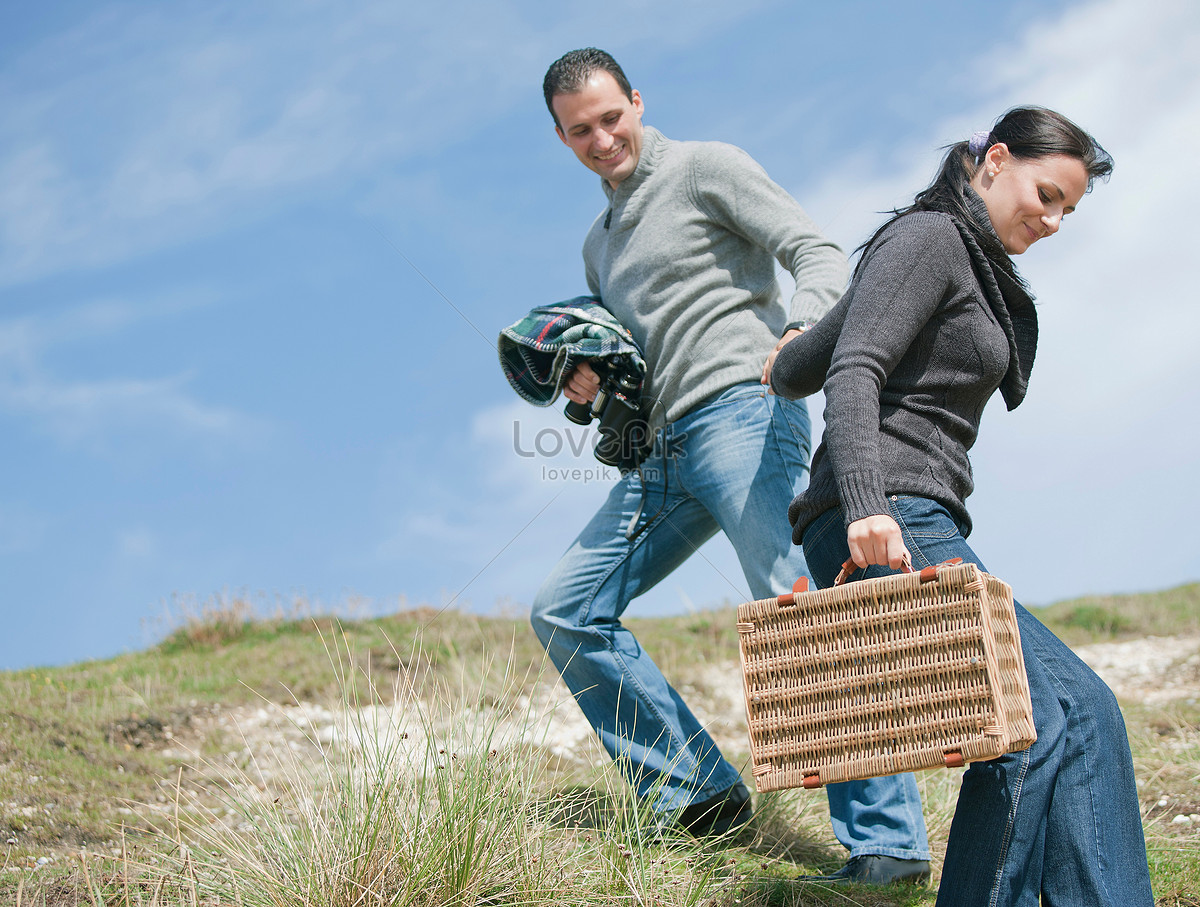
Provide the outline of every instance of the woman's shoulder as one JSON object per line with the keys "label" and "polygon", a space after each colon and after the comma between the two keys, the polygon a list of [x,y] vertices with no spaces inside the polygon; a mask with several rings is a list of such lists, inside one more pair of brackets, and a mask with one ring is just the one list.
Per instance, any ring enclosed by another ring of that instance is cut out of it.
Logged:
{"label": "woman's shoulder", "polygon": [[893,217],[879,232],[878,239],[889,237],[905,237],[917,241],[939,242],[954,238],[959,238],[959,233],[953,217],[945,212],[935,211],[912,211]]}
{"label": "woman's shoulder", "polygon": [[902,255],[908,258],[919,256],[924,258],[937,257],[951,264],[970,263],[956,220],[947,213],[936,211],[913,211],[896,216],[882,227],[871,241],[864,254],[867,258],[879,254]]}

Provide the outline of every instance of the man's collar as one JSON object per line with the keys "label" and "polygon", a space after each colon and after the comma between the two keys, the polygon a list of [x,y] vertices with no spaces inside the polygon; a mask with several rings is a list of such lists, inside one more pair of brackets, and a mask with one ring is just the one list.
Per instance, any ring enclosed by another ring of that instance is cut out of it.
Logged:
{"label": "man's collar", "polygon": [[643,126],[643,140],[636,169],[614,189],[607,180],[601,177],[602,188],[610,201],[619,192],[628,193],[648,177],[656,165],[663,149],[668,140],[652,126]]}

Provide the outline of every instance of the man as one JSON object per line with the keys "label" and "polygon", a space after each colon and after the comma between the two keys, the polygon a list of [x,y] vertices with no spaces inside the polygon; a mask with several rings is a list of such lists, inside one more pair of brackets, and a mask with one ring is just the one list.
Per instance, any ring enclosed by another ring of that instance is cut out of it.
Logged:
{"label": "man", "polygon": [[[583,252],[588,287],[633,335],[647,359],[642,408],[656,441],[643,469],[626,473],[547,579],[532,605],[532,625],[605,747],[660,817],[697,835],[724,833],[751,818],[750,791],[620,618],[630,601],[656,584],[720,529],[737,551],[752,597],[765,598],[787,591],[807,569],[800,549],[792,546],[785,514],[788,503],[807,484],[810,424],[805,404],[771,396],[764,389],[776,352],[837,302],[848,276],[846,260],[791,197],[740,149],[722,143],[673,142],[642,122],[643,102],[611,55],[593,48],[570,52],[550,67],[542,87],[558,136],[587,168],[598,174],[608,202],[586,237]],[[928,876],[929,853],[915,780],[910,775],[828,786],[834,831],[852,858],[833,878],[880,882]],[[563,393],[576,403],[593,399],[600,380],[586,362],[567,376]],[[775,260],[787,267],[796,281],[788,313],[775,277]]]}

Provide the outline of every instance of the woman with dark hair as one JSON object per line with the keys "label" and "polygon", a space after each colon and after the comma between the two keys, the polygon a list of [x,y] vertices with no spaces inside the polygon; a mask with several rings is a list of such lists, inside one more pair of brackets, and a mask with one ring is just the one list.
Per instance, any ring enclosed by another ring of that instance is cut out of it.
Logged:
{"label": "woman with dark hair", "polygon": [[[846,295],[817,325],[781,349],[765,377],[780,396],[799,397],[825,387],[825,435],[812,463],[810,486],[789,507],[794,541],[801,544],[817,585],[829,587],[845,561],[853,561],[852,580],[936,564],[954,556],[984,566],[965,541],[972,525],[964,503],[974,486],[968,457],[985,404],[997,389],[1011,410],[1024,399],[1037,341],[1036,309],[1011,258],[1057,230],[1098,178],[1108,178],[1113,161],[1091,136],[1054,111],[1029,106],[1008,111],[990,131],[950,147],[936,180],[867,241]],[[1016,608],[1038,737],[1029,749],[971,765],[964,776],[941,877],[938,904],[969,905],[1107,905],[1133,907],[1153,905],[1138,799],[1125,727],[1114,696],[1099,678],[1019,603]]]}

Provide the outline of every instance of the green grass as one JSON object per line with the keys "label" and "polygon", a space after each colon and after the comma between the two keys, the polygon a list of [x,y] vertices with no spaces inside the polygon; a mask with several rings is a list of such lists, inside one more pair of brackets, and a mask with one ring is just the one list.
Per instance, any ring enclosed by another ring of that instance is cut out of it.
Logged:
{"label": "green grass", "polygon": [[[796,875],[840,866],[844,856],[829,832],[825,799],[819,792],[789,791],[757,797],[755,822],[733,839],[704,843],[658,836],[608,759],[562,759],[538,737],[547,720],[544,692],[555,677],[525,621],[419,609],[367,621],[290,613],[263,620],[244,601],[219,599],[192,611],[153,649],[104,661],[0,674],[0,829],[7,841],[0,873],[0,903],[36,907],[241,904],[247,907],[494,904],[583,905],[932,905],[931,888],[833,888],[795,881]],[[1200,814],[1200,705],[1195,697],[1163,707],[1125,704],[1137,767],[1155,890],[1161,907],[1200,906],[1200,826],[1173,824],[1175,815]],[[1042,609],[1037,614],[1072,644],[1156,635],[1200,634],[1200,583],[1146,595],[1079,599]],[[726,610],[629,623],[666,672],[703,696],[712,680],[702,669],[737,662],[734,611]],[[229,716],[287,724],[299,703],[315,703],[336,718],[333,745],[314,724],[294,725],[275,745],[249,752]],[[932,771],[919,776],[935,858],[943,852],[957,792],[957,772]]]}
{"label": "green grass", "polygon": [[1044,608],[1038,608],[1033,611],[1053,632],[1070,645],[1154,636],[1191,635],[1200,634],[1200,582],[1161,591],[1132,595],[1091,596],[1060,602]]}

